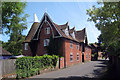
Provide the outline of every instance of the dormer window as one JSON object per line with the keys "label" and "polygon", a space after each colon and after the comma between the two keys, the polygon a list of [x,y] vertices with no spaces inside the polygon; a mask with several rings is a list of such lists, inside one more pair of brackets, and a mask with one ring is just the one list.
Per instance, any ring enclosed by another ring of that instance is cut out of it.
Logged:
{"label": "dormer window", "polygon": [[69,35],[68,29],[66,27],[65,32],[66,33],[64,34]]}
{"label": "dormer window", "polygon": [[75,32],[71,33],[71,35],[74,39],[75,37],[75,33],[73,33]]}
{"label": "dormer window", "polygon": [[65,34],[66,35],[68,36],[69,34],[68,28],[62,30]]}
{"label": "dormer window", "polygon": [[45,28],[45,34],[50,34],[50,27],[46,27],[48,28]]}

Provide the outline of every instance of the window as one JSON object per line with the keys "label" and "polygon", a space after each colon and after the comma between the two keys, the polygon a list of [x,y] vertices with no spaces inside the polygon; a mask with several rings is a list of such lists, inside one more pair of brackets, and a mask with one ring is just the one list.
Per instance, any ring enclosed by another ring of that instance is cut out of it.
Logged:
{"label": "window", "polygon": [[73,48],[73,41],[70,42],[70,47]]}
{"label": "window", "polygon": [[48,28],[45,28],[45,32],[46,34],[50,34],[50,27],[46,27]]}
{"label": "window", "polygon": [[65,29],[65,34],[68,35],[69,35],[68,28]]}
{"label": "window", "polygon": [[45,39],[44,42],[44,46],[48,46],[49,44],[49,39]]}
{"label": "window", "polygon": [[88,58],[88,54],[86,52],[86,60]]}
{"label": "window", "polygon": [[62,30],[68,37],[69,33],[68,28],[64,29]]}
{"label": "window", "polygon": [[89,60],[90,58],[90,53],[89,55]]}
{"label": "window", "polygon": [[77,61],[79,61],[79,53],[77,53]]}
{"label": "window", "polygon": [[28,50],[28,43],[25,43],[25,50]]}
{"label": "window", "polygon": [[77,44],[77,49],[79,49],[79,44]]}
{"label": "window", "polygon": [[71,35],[74,39],[75,37],[75,33],[73,33],[75,32],[71,33]]}
{"label": "window", "polygon": [[70,56],[70,60],[72,63],[73,59],[73,53],[71,53]]}

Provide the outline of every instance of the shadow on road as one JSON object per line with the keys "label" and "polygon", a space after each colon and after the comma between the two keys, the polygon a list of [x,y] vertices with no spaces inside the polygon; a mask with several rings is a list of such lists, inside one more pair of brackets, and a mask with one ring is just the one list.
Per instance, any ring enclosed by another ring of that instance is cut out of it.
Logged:
{"label": "shadow on road", "polygon": [[53,80],[100,80],[97,78],[93,78],[85,77],[73,76],[69,76],[71,77],[63,78],[58,78]]}
{"label": "shadow on road", "polygon": [[93,71],[93,75],[95,75],[99,77],[99,78],[103,76],[107,68],[108,60],[96,60],[99,61],[99,64],[98,64],[93,67],[98,68]]}
{"label": "shadow on road", "polygon": [[107,66],[108,60],[96,60],[99,61],[99,64],[98,64],[93,67],[97,69],[94,69],[93,73],[92,74],[98,77],[92,78],[84,76],[71,76],[64,78],[65,77],[54,79],[55,80],[106,80],[101,78],[105,71],[105,69]]}

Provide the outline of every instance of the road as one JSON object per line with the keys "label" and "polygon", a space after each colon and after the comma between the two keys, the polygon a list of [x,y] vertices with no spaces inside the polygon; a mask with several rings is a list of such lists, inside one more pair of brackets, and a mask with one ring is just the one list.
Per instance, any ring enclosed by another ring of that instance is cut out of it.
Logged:
{"label": "road", "polygon": [[59,80],[65,79],[66,80],[68,77],[68,79],[71,78],[75,78],[75,80],[79,79],[80,78],[88,78],[86,79],[93,78],[97,78],[101,76],[105,70],[106,66],[106,64],[104,63],[108,62],[104,60],[101,60],[97,61],[92,61],[84,63],[82,63],[75,65],[72,66],[64,69],[62,69],[55,71],[50,72],[41,74],[36,76],[31,77],[31,79],[35,78],[40,79],[41,78],[42,79],[47,78],[44,80],[49,79],[47,80],[53,79],[57,80],[61,79]]}

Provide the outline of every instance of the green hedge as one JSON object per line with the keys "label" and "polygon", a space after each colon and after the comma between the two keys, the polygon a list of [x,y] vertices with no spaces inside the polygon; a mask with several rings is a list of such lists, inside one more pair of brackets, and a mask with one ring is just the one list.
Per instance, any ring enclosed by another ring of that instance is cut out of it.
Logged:
{"label": "green hedge", "polygon": [[36,74],[40,74],[40,70],[43,69],[50,67],[52,68],[56,66],[58,58],[59,57],[55,55],[49,56],[51,55],[43,55],[45,56],[40,56],[30,57],[30,56],[18,58],[16,61],[16,71],[17,77],[15,78],[23,78],[35,75]]}

